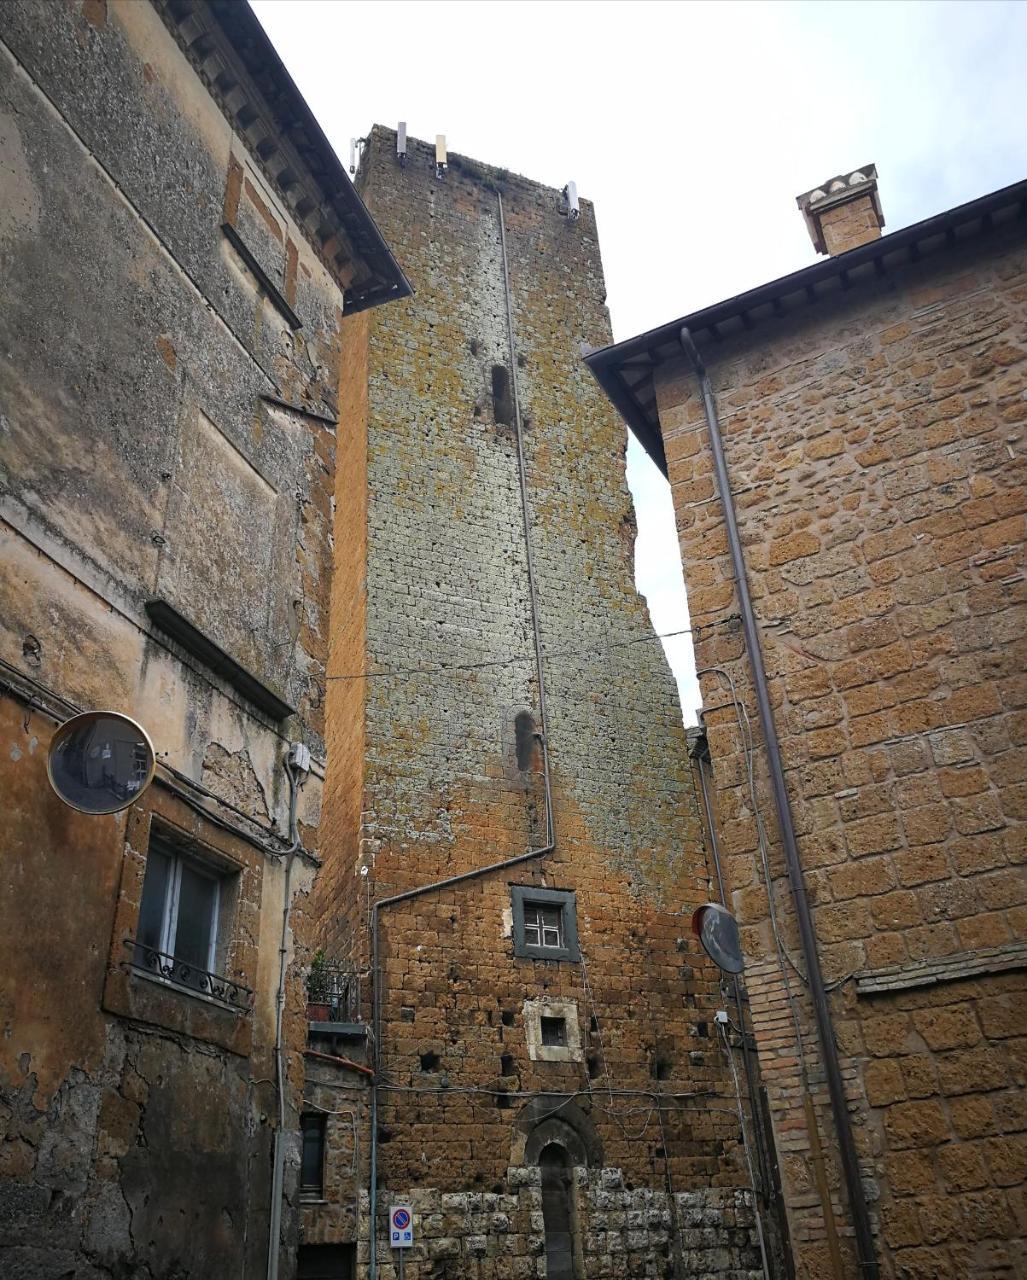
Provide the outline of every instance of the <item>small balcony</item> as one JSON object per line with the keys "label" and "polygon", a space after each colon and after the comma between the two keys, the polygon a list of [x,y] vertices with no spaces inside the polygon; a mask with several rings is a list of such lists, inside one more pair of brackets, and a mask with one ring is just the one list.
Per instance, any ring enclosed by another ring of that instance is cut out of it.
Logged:
{"label": "small balcony", "polygon": [[253,990],[224,976],[201,969],[174,956],[145,945],[132,938],[126,938],[123,943],[130,955],[129,965],[135,973],[191,994],[211,1000],[228,1007],[236,1012],[249,1013],[253,1003]]}
{"label": "small balcony", "polygon": [[364,1026],[361,1020],[361,987],[359,974],[325,959],[323,952],[319,951],[315,956],[307,981],[307,1008],[311,1031],[318,1029],[330,1034],[343,1027],[357,1029],[363,1036]]}

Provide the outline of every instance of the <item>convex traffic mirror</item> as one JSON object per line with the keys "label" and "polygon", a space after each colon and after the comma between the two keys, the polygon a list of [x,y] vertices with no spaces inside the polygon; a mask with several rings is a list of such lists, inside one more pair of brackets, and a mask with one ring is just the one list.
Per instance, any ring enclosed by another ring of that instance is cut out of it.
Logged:
{"label": "convex traffic mirror", "polygon": [[698,908],[692,915],[692,931],[698,938],[703,948],[718,967],[723,971],[734,974],[742,972],[744,965],[738,926],[734,916],[721,905],[711,903]]}
{"label": "convex traffic mirror", "polygon": [[59,728],[52,739],[47,764],[49,780],[57,795],[67,804],[78,811],[96,815],[114,813],[131,805],[150,786],[155,770],[155,753],[148,734],[138,723],[118,712],[93,711],[74,716]]}

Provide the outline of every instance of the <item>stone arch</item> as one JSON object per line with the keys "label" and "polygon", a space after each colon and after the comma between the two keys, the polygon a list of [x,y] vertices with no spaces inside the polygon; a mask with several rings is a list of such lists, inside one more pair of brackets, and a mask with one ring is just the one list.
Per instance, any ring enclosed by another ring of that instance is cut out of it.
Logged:
{"label": "stone arch", "polygon": [[603,1147],[594,1123],[584,1109],[575,1102],[555,1095],[541,1095],[528,1103],[520,1112],[514,1125],[513,1164],[534,1167],[539,1166],[541,1155],[546,1148],[554,1145],[566,1152],[568,1166],[599,1168],[603,1163]]}

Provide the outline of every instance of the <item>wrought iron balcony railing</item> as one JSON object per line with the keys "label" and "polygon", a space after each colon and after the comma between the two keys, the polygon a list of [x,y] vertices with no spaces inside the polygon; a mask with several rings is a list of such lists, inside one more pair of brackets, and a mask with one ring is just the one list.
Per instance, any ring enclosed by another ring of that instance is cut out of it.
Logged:
{"label": "wrought iron balcony railing", "polygon": [[331,964],[319,963],[311,970],[307,980],[307,997],[309,1004],[328,1006],[328,1020],[338,1022],[355,1022],[360,1020],[361,1007],[359,974]]}
{"label": "wrought iron balcony railing", "polygon": [[249,1012],[253,1002],[253,990],[222,975],[206,971],[175,957],[146,946],[134,939],[126,938],[123,945],[130,950],[132,967],[140,972],[152,975],[172,985],[213,999],[228,1005],[241,1012]]}

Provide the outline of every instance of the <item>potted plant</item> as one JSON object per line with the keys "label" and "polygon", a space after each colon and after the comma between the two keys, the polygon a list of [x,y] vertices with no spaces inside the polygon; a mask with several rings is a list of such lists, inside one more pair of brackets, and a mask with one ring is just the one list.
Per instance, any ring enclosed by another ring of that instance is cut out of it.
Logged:
{"label": "potted plant", "polygon": [[328,968],[324,948],[319,948],[314,954],[307,980],[307,1016],[309,1021],[329,1021],[331,1016],[331,1008],[328,995]]}

